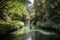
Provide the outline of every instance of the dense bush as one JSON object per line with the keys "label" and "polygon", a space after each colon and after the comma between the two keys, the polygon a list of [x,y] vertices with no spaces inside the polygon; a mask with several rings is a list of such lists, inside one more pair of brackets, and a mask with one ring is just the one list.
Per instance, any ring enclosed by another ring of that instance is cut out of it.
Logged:
{"label": "dense bush", "polygon": [[10,22],[0,21],[0,34],[7,34],[5,33],[11,30],[16,29],[17,29],[24,26],[24,23],[19,21],[12,21]]}

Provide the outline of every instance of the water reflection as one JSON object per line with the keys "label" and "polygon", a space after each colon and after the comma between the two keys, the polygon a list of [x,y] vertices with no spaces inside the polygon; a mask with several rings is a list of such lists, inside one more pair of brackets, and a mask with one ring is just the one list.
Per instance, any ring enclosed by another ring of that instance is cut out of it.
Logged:
{"label": "water reflection", "polygon": [[32,40],[32,35],[30,33],[28,36],[27,34],[27,39],[25,40]]}

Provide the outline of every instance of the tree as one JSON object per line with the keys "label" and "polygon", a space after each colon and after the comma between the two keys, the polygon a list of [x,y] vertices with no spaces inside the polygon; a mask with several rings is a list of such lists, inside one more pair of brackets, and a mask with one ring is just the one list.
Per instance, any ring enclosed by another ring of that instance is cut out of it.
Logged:
{"label": "tree", "polygon": [[[59,21],[60,20],[60,17],[59,16],[60,16],[60,8],[59,7],[60,7],[59,3],[60,4],[60,0],[35,0],[35,18],[34,18],[35,23],[37,26],[36,26],[38,29],[43,30],[45,29],[46,31],[43,32],[46,32],[47,30],[50,30],[50,31],[47,31],[52,33],[51,31],[51,28],[52,30],[55,30],[55,33],[57,33],[56,35],[52,36],[47,35],[40,33],[40,36],[37,34],[39,37],[42,36],[42,39],[39,38],[37,38],[38,40],[47,40],[45,38],[43,38],[44,35],[46,38],[48,38],[48,40],[56,40],[56,39],[59,39],[59,36],[58,35],[60,33],[60,30],[59,29],[60,29],[60,26],[59,25],[60,25],[60,21]],[[58,37],[54,37],[55,36],[57,35]],[[51,37],[54,37],[54,38],[51,38]],[[57,29],[57,32],[56,32]],[[55,38],[57,38],[55,39]],[[54,31],[53,31],[54,32]],[[48,36],[48,37],[47,36]],[[48,38],[49,37],[49,38]]]}
{"label": "tree", "polygon": [[[59,9],[60,5],[59,7],[60,2],[59,4],[60,1],[58,0],[37,0],[35,4],[35,10],[36,8],[35,13],[35,20],[36,18],[35,22],[38,21],[47,22],[45,21],[50,21],[55,23],[58,24],[60,23],[59,19],[60,20],[59,14],[60,15]],[[38,18],[38,19],[37,20],[37,18]]]}
{"label": "tree", "polygon": [[[24,24],[25,20],[29,19],[27,18],[29,16],[27,10],[26,10],[26,0],[2,0],[0,1],[0,34],[1,35],[0,38],[1,40],[10,40],[11,39],[12,40],[15,39],[17,37],[15,33],[15,36],[14,35],[11,35],[12,32],[17,31],[18,29],[21,29],[22,27],[24,27],[25,24]],[[11,36],[13,37],[11,38]],[[10,37],[8,38],[8,37]],[[20,34],[19,34],[20,35]],[[6,37],[6,38],[5,37]],[[4,38],[4,39],[3,38]],[[10,38],[10,39],[9,38]],[[20,39],[20,38],[19,39]]]}
{"label": "tree", "polygon": [[[22,20],[23,15],[25,15],[25,18],[28,14],[26,9],[25,2],[24,0],[15,0],[11,1],[13,0],[8,0],[6,1],[5,0],[1,3],[2,5],[0,6],[2,6],[0,11],[2,11],[4,12],[0,14],[5,14],[3,15],[7,17],[2,19],[4,19],[8,21],[9,19],[12,20],[16,19],[21,20]],[[4,6],[5,1],[6,2],[6,4]],[[4,7],[4,8],[3,9],[3,7]],[[25,14],[25,13],[26,13],[27,14]],[[15,18],[14,19],[14,17],[15,17]],[[18,17],[19,17],[19,18],[18,19]]]}

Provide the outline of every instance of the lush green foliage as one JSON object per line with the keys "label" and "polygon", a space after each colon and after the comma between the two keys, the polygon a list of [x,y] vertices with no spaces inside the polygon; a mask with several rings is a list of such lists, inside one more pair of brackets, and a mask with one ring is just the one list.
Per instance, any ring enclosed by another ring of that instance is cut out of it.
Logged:
{"label": "lush green foliage", "polygon": [[36,8],[35,15],[35,20],[36,18],[35,22],[40,21],[44,21],[42,22],[48,21],[52,21],[57,24],[59,24],[60,23],[59,19],[60,21],[60,16],[59,18],[60,12],[60,7],[59,9],[60,5],[59,7],[60,1],[58,0],[36,0],[35,3],[36,1],[35,6],[35,10]]}
{"label": "lush green foliage", "polygon": [[19,21],[9,21],[11,22],[0,21],[0,34],[5,34],[9,31],[15,29],[19,29],[19,28],[24,26],[24,23]]}
{"label": "lush green foliage", "polygon": [[[60,8],[59,7],[60,7],[60,0],[35,0],[35,8],[36,10],[35,10],[35,18],[34,18],[34,21],[37,26],[36,27],[37,29],[42,30],[43,32],[38,32],[36,34],[37,37],[36,38],[37,40],[57,40],[57,39],[60,40],[59,36],[60,37],[60,21],[59,21],[60,20]],[[55,35],[54,34],[52,35],[52,34],[51,35],[48,35],[48,34],[43,34],[45,31],[46,33],[51,33],[54,32],[54,33],[57,33]],[[38,38],[41,37],[41,38]],[[55,36],[55,35],[57,35]]]}
{"label": "lush green foliage", "polygon": [[[4,21],[15,20],[21,20],[19,21],[24,20],[23,18],[24,16],[27,20],[28,13],[26,9],[26,4],[25,6],[26,2],[25,1],[27,0],[4,0],[2,1],[1,2],[0,7],[1,11],[0,9],[0,15],[1,19],[6,20]],[[4,3],[5,3],[5,4],[4,5]]]}
{"label": "lush green foliage", "polygon": [[26,0],[1,0],[0,3],[0,21],[1,19],[0,24],[0,33],[2,34],[6,34],[6,32],[12,30],[16,28],[17,29],[23,26],[24,26],[25,19],[26,21],[28,18],[28,13],[26,9]]}

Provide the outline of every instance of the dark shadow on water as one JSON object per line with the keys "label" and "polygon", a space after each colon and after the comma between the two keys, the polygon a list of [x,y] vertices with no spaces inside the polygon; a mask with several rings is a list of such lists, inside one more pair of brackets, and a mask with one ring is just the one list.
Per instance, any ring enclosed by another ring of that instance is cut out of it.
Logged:
{"label": "dark shadow on water", "polygon": [[25,40],[24,37],[25,39],[25,35],[17,35],[8,34],[4,35],[0,35],[0,40]]}

